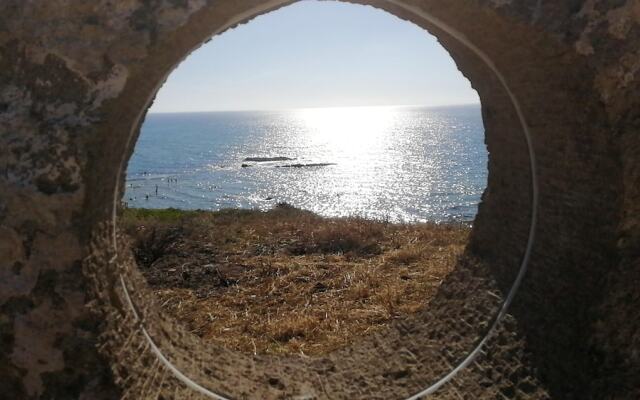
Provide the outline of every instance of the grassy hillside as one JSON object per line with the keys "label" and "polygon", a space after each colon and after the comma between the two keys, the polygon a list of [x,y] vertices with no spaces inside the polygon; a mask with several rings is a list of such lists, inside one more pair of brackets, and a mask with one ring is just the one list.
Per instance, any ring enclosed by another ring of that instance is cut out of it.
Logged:
{"label": "grassy hillside", "polygon": [[200,211],[129,209],[123,211],[120,220],[122,228],[132,237],[137,261],[164,309],[201,337],[223,343],[227,347],[254,353],[287,353],[322,354],[344,345],[361,335],[382,328],[392,320],[414,312],[425,306],[446,274],[451,270],[466,244],[469,227],[457,224],[397,224],[353,218],[326,218],[285,205],[281,205],[267,212],[244,210]]}

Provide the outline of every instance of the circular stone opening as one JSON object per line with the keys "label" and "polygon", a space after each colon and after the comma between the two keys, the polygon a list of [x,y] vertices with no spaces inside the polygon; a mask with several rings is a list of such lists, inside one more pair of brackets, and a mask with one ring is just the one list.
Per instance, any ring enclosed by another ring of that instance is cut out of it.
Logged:
{"label": "circular stone opening", "polygon": [[[463,253],[476,208],[486,184],[486,150],[479,104],[459,104],[478,101],[477,95],[436,40],[421,29],[378,10],[357,5],[304,2],[272,13],[222,35],[198,50],[175,71],[157,95],[129,165],[120,218],[122,230],[131,238],[136,261],[163,309],[199,337],[248,354],[298,354],[317,357],[357,341],[363,334],[382,333],[391,324],[424,309]],[[241,52],[253,54],[250,62],[233,62]],[[333,82],[334,87],[323,94],[324,84],[309,85],[308,81]],[[421,106],[371,105],[382,100],[388,103],[426,104]],[[308,93],[278,97],[278,93],[293,93],[303,84]],[[332,36],[343,40],[325,39],[324,25],[332,25]],[[237,87],[228,102],[215,96]],[[403,50],[383,42],[405,43]],[[231,110],[202,112],[208,107]],[[431,71],[428,77],[415,71]]]}
{"label": "circular stone opening", "polygon": [[[97,228],[93,235],[96,248],[87,262],[87,273],[95,283],[96,307],[107,316],[104,352],[113,359],[115,375],[126,379],[123,386],[128,396],[146,396],[150,389],[179,396],[204,395],[210,398],[316,398],[335,393],[344,398],[416,398],[437,390],[471,362],[480,353],[490,334],[499,335],[495,325],[502,319],[524,273],[532,243],[533,223],[526,248],[524,242],[513,251],[526,254],[519,270],[509,274],[516,282],[503,298],[488,264],[473,258],[462,258],[440,289],[428,309],[409,319],[394,323],[384,335],[373,335],[353,345],[333,352],[322,358],[291,357],[277,358],[246,355],[201,342],[161,312],[136,267],[133,255],[111,224]],[[411,20],[435,33],[457,61],[461,60],[471,69],[461,68],[478,86],[481,97],[508,103],[502,116],[512,126],[527,128],[517,102],[505,80],[486,55],[464,37],[426,11],[390,2],[382,7],[395,14]],[[192,24],[193,29],[168,39],[148,62],[157,61],[155,74],[142,80],[134,79],[132,103],[145,107],[157,87],[148,84],[161,82],[172,67],[197,44],[207,37],[277,6],[273,4],[265,8],[238,3],[229,9],[212,8],[199,14]],[[132,135],[124,143],[127,155],[131,153],[141,114],[136,114],[133,119],[123,118],[123,123],[132,122]],[[526,136],[512,142],[513,149],[532,155]],[[513,351],[520,345],[508,338],[502,345],[502,351]],[[103,241],[115,244],[113,251],[101,251]],[[514,171],[530,178],[532,170]],[[497,118],[484,108],[484,117]],[[477,375],[466,378],[476,381]],[[122,189],[123,181],[115,186]],[[534,187],[533,205],[536,200]]]}

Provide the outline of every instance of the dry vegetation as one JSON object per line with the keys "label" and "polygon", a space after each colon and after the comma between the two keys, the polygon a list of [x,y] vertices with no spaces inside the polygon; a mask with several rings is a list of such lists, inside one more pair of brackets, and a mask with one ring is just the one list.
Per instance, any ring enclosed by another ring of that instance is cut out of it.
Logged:
{"label": "dry vegetation", "polygon": [[394,319],[417,311],[426,305],[447,273],[452,269],[466,242],[469,228],[458,224],[397,224],[353,218],[343,219],[322,218],[312,213],[281,205],[268,212],[232,210],[214,212],[196,211],[128,209],[123,212],[120,223],[135,242],[134,251],[143,273],[158,296],[163,308],[199,336],[220,342],[228,347],[254,353],[288,353],[323,354],[344,345],[358,336],[384,327]]}

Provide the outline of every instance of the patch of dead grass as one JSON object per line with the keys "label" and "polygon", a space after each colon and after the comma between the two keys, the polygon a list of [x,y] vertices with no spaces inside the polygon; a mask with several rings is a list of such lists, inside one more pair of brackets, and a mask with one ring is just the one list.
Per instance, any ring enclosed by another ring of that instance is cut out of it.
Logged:
{"label": "patch of dead grass", "polygon": [[120,224],[134,240],[137,260],[165,310],[198,336],[219,342],[229,348],[254,353],[301,353],[311,355],[324,354],[348,344],[359,336],[384,328],[394,319],[416,312],[427,305],[445,276],[452,270],[467,241],[469,227],[458,224],[396,224],[353,218],[323,218],[311,213],[288,207],[280,207],[267,212],[231,210],[216,212],[163,212],[171,218],[159,218],[151,212],[125,211]]}

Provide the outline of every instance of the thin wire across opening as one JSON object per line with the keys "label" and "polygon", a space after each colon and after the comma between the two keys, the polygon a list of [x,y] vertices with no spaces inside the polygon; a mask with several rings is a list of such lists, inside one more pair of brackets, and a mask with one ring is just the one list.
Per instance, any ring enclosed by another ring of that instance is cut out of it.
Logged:
{"label": "thin wire across opening", "polygon": [[[424,389],[409,397],[405,400],[416,400],[434,393],[464,369],[472,363],[495,332],[498,326],[505,316],[522,282],[528,267],[534,243],[537,224],[539,193],[537,178],[537,168],[534,147],[529,126],[525,118],[519,101],[510,88],[504,76],[487,55],[464,35],[447,24],[429,13],[416,7],[404,5],[397,0],[388,0],[388,2],[409,12],[423,19],[437,28],[445,32],[478,56],[495,75],[506,92],[517,114],[527,145],[531,178],[531,219],[525,251],[515,280],[499,310],[493,318],[491,323],[484,336],[459,364],[435,382],[425,385]],[[180,371],[162,352],[148,332],[131,298],[125,276],[120,274],[120,284],[131,312],[151,350],[160,362],[180,381],[187,387],[205,396],[215,400],[231,400],[223,396],[213,392]],[[254,15],[258,15],[286,2],[274,1],[263,5],[239,16],[217,32],[214,35]],[[116,222],[117,214],[116,206],[119,194],[117,190],[114,192],[112,221],[114,229],[112,238],[114,254],[118,254],[116,235]],[[127,159],[123,158],[118,175],[119,181],[121,173]],[[129,137],[129,145],[134,135],[133,130]],[[138,117],[138,122],[142,117],[144,109]]]}

